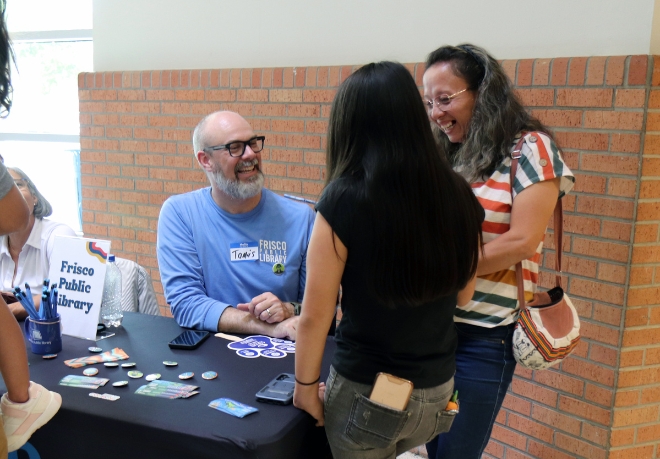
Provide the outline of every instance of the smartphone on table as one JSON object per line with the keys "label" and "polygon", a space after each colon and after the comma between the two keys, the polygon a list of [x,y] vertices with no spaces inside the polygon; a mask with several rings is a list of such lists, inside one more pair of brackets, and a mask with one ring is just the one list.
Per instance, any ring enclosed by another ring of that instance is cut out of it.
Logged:
{"label": "smartphone on table", "polygon": [[177,349],[192,350],[197,348],[210,336],[210,332],[206,331],[192,330],[186,330],[167,344],[173,349]]}
{"label": "smartphone on table", "polygon": [[381,372],[377,374],[369,399],[375,402],[397,410],[405,410],[409,401],[413,388],[413,382],[385,373]]}
{"label": "smartphone on table", "polygon": [[295,385],[295,379],[293,374],[282,373],[273,379],[256,394],[256,400],[262,402],[283,405],[287,405],[292,402]]}

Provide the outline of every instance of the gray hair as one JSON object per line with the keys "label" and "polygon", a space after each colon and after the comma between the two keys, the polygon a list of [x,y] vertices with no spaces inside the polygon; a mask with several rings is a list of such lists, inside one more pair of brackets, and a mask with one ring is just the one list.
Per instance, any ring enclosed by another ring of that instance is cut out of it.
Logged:
{"label": "gray hair", "polygon": [[22,180],[26,182],[28,189],[33,196],[37,198],[37,201],[34,207],[33,211],[35,218],[42,218],[50,216],[52,213],[52,206],[48,201],[38,190],[30,178],[20,169],[16,167],[8,167],[7,169],[15,173],[20,176]]}
{"label": "gray hair", "polygon": [[449,62],[456,76],[465,80],[470,88],[476,95],[471,119],[468,126],[465,139],[462,143],[454,144],[434,125],[434,129],[438,143],[456,169],[470,182],[478,181],[491,175],[502,161],[509,156],[515,136],[522,131],[540,131],[550,135],[548,128],[528,113],[516,95],[512,84],[501,65],[484,49],[471,44],[464,44],[457,46],[444,46],[430,53],[426,62],[426,69],[438,63]]}

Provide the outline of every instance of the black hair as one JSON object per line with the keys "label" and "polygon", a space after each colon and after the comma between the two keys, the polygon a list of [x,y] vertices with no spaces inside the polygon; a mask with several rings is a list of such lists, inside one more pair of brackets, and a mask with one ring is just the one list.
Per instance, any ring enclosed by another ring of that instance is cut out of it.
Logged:
{"label": "black hair", "polygon": [[374,223],[371,227],[373,244],[367,265],[369,274],[366,287],[372,296],[385,305],[419,305],[456,292],[465,286],[475,273],[481,244],[481,223],[484,212],[465,180],[455,173],[436,145],[419,92],[409,71],[401,64],[389,62],[367,64],[348,77],[340,87],[332,105],[327,140],[327,183],[335,181],[338,186],[327,188],[334,193],[349,192],[356,197],[359,209]]}
{"label": "black hair", "polygon": [[5,11],[6,13],[6,0],[0,0],[0,119],[8,116],[12,103],[12,94],[11,75],[10,62],[15,60],[6,24]]}

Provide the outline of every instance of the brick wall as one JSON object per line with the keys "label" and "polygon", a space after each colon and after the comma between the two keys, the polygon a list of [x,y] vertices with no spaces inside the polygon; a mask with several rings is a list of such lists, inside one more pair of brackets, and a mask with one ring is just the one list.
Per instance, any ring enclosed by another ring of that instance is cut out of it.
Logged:
{"label": "brick wall", "polygon": [[[536,372],[519,369],[496,426],[485,456],[501,458],[659,458],[660,356],[660,309],[658,300],[660,255],[659,231],[660,209],[660,92],[660,72],[649,55],[503,61],[526,106],[553,129],[578,180],[574,192],[565,199],[565,268],[568,290],[583,319],[583,339],[575,354],[555,370]],[[316,198],[323,185],[326,120],[337,86],[354,70],[352,66],[332,67],[93,73],[79,75],[81,126],[84,234],[112,240],[112,251],[150,268],[163,313],[170,315],[162,295],[155,250],[157,219],[162,202],[171,195],[208,185],[192,154],[191,132],[201,117],[217,109],[237,110],[268,138],[262,155],[268,189]],[[543,265],[551,266],[555,257],[550,237]],[[423,64],[409,64],[410,69],[420,86]],[[542,283],[549,285],[550,277],[542,274]]]}
{"label": "brick wall", "polygon": [[647,81],[647,105],[643,144],[639,156],[640,168],[635,207],[635,218],[628,288],[620,355],[620,365],[613,411],[611,443],[612,447],[611,458],[660,458],[660,424],[659,419],[660,395],[660,245],[658,235],[658,223],[660,219],[660,101],[660,61],[656,55],[650,62],[652,68]]}

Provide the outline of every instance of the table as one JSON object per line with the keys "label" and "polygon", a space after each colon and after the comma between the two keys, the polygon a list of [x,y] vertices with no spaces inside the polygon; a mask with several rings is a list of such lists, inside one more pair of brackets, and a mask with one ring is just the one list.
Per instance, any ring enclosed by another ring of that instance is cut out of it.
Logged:
{"label": "table", "polygon": [[[324,430],[315,426],[312,417],[292,406],[279,406],[256,402],[255,393],[281,372],[294,373],[294,356],[290,354],[281,359],[257,358],[252,359],[242,358],[226,347],[229,341],[212,336],[196,350],[172,350],[166,344],[183,330],[172,318],[125,312],[122,327],[117,328],[115,336],[96,342],[105,351],[119,346],[131,357],[126,362],[137,362],[136,368],[108,368],[100,364],[91,366],[99,369],[98,377],[110,378],[110,382],[96,390],[61,386],[57,384],[62,377],[72,374],[81,375],[85,367],[74,369],[63,364],[64,360],[91,355],[87,348],[95,344],[91,341],[63,336],[63,349],[54,360],[46,360],[28,350],[31,379],[62,395],[63,403],[61,409],[51,421],[35,433],[29,441],[44,459],[91,457],[96,458],[253,458],[266,459],[306,457],[330,457]],[[139,370],[145,374],[160,373],[162,380],[190,383],[199,386],[200,393],[187,399],[170,400],[134,394],[137,388],[147,383],[146,378],[132,379],[127,377],[128,370]],[[243,418],[236,418],[207,406],[210,401],[220,397],[227,397],[258,408],[259,412]],[[323,363],[322,379],[327,378],[331,358],[335,348],[334,338],[328,337]],[[90,392],[115,394],[122,397],[115,402],[89,397]],[[203,380],[200,375],[206,371],[216,371],[219,376],[214,380]],[[187,371],[195,372],[194,379],[179,381],[178,375]],[[115,388],[110,384],[119,380],[129,380],[128,387]],[[175,368],[162,365],[165,359],[179,362]]]}

